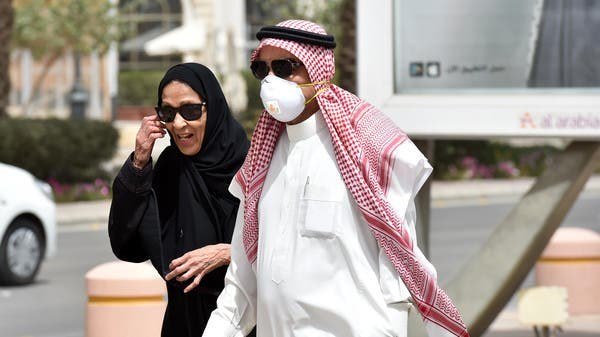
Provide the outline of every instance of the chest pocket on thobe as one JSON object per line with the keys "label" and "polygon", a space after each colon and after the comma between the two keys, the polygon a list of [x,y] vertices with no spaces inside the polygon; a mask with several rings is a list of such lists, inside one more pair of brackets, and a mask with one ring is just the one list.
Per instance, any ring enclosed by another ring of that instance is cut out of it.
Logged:
{"label": "chest pocket on thobe", "polygon": [[339,221],[342,199],[344,191],[338,184],[333,183],[328,186],[318,181],[317,182],[311,181],[310,177],[307,177],[302,196],[300,201],[299,214],[300,235],[309,238],[332,239],[341,234],[342,228]]}

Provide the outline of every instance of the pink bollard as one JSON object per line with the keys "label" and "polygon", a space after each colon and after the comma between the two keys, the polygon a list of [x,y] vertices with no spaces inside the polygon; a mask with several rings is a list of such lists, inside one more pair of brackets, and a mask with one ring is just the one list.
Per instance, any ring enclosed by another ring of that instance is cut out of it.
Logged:
{"label": "pink bollard", "polygon": [[568,310],[570,315],[595,314],[600,314],[600,234],[590,229],[578,228],[559,228],[555,233],[542,254],[536,266],[536,281],[539,286],[559,286],[567,288],[568,296]]}
{"label": "pink bollard", "polygon": [[154,337],[160,337],[162,322],[166,304],[166,287],[163,281],[152,266],[146,263],[131,263],[118,261],[102,264],[89,271],[85,276],[86,281],[88,301],[86,315],[86,337],[137,337],[141,336]]}

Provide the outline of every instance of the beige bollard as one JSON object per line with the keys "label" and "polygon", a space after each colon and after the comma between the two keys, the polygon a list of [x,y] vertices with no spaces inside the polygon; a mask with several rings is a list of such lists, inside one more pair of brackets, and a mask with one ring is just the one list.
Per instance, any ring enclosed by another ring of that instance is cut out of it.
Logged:
{"label": "beige bollard", "polygon": [[600,314],[600,234],[590,229],[578,228],[559,228],[548,244],[536,266],[536,281],[539,286],[558,286],[565,287],[568,292],[568,310],[571,315],[592,314]]}
{"label": "beige bollard", "polygon": [[86,337],[136,337],[143,336],[147,337],[160,336],[163,317],[166,306],[166,287],[163,281],[152,266],[146,263],[131,263],[118,261],[102,264],[89,271],[86,275],[86,282],[88,299],[86,317]]}

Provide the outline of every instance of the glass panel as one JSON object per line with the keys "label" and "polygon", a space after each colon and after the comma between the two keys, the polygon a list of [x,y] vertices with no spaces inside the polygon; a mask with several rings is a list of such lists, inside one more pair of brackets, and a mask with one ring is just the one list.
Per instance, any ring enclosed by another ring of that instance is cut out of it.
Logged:
{"label": "glass panel", "polygon": [[533,88],[600,88],[600,6],[600,1],[566,0],[424,0],[418,1],[396,0],[394,6],[395,92],[425,91],[506,90],[529,91]]}
{"label": "glass panel", "polygon": [[181,62],[181,55],[151,56],[146,54],[143,48],[145,43],[181,25],[182,24],[181,9],[181,5],[179,0],[168,0],[146,1],[142,2],[133,0],[122,0],[119,2],[120,14],[120,18],[126,28],[126,34],[120,43],[119,54],[120,66],[120,70],[164,70],[173,64]]}

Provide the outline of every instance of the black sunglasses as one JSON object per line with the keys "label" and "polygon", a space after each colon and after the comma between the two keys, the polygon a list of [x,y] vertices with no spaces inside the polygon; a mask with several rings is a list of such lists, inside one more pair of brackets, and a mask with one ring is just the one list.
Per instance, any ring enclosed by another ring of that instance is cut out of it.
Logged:
{"label": "black sunglasses", "polygon": [[176,108],[169,106],[160,106],[154,107],[161,121],[168,123],[173,121],[178,112],[185,120],[190,121],[199,120],[202,116],[203,106],[206,106],[206,102],[195,104],[186,104]]}
{"label": "black sunglasses", "polygon": [[292,74],[294,70],[300,67],[302,63],[296,60],[287,58],[283,59],[272,60],[269,66],[266,61],[256,60],[251,62],[250,68],[253,74],[257,79],[261,80],[265,78],[269,73],[271,68],[275,75],[281,78],[287,78]]}

